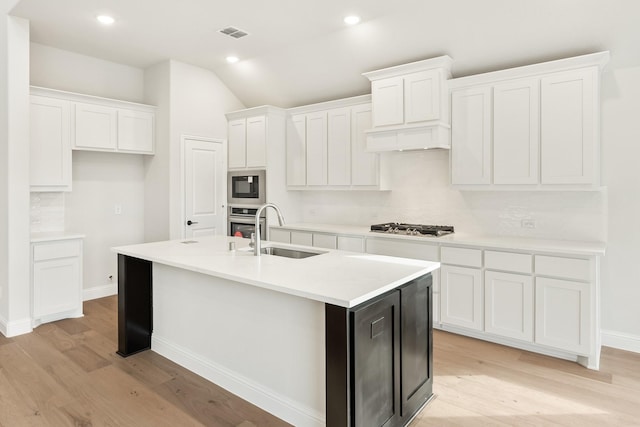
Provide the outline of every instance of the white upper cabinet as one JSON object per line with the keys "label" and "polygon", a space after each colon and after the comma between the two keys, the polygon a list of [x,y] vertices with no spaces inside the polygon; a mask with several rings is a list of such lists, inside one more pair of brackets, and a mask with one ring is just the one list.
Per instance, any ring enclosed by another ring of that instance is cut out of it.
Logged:
{"label": "white upper cabinet", "polygon": [[608,51],[583,56],[456,79],[449,80],[452,106],[452,157],[451,168],[452,184],[469,189],[596,189],[600,186],[599,127],[599,73],[609,59]]}
{"label": "white upper cabinet", "polygon": [[303,114],[291,116],[287,119],[286,140],[286,178],[287,186],[302,186],[306,185],[306,116]]}
{"label": "white upper cabinet", "polygon": [[266,116],[258,116],[256,117],[250,117],[246,119],[246,166],[250,168],[261,167],[266,167]]}
{"label": "white upper cabinet", "polygon": [[453,91],[452,96],[452,144],[454,148],[451,152],[452,174],[451,178],[453,184],[489,184],[491,180],[491,93],[489,87],[481,87]]}
{"label": "white upper cabinet", "polygon": [[498,184],[537,184],[539,177],[539,133],[540,129],[539,110],[539,85],[537,79],[524,79],[495,85],[493,91],[493,183]]}
{"label": "white upper cabinet", "polygon": [[268,106],[264,106],[227,113],[228,144],[228,169],[262,169],[267,167],[267,152],[270,140],[274,142],[274,138],[280,138],[284,129],[283,118],[283,111],[279,108]]}
{"label": "white upper cabinet", "polygon": [[596,156],[596,142],[598,138],[598,106],[599,100],[597,87],[598,75],[597,67],[551,74],[541,79],[541,92],[542,106],[541,110],[542,162],[542,184],[590,184],[595,182],[594,160]]}
{"label": "white upper cabinet", "polygon": [[75,128],[74,149],[102,150],[115,151],[117,146],[117,134],[118,130],[117,121],[117,109],[111,107],[93,104],[75,103]]}
{"label": "white upper cabinet", "polygon": [[371,104],[364,104],[355,106],[351,108],[351,184],[355,186],[374,186],[378,185],[379,171],[379,154],[366,151],[366,136],[365,131],[371,128],[372,120],[372,111]]}
{"label": "white upper cabinet", "polygon": [[373,127],[367,133],[368,147],[369,151],[411,150],[433,148],[449,148],[449,107],[445,81],[450,78],[451,58],[447,56],[439,57],[366,73],[362,74],[371,81],[372,91]]}
{"label": "white upper cabinet", "polygon": [[410,74],[404,77],[404,122],[408,124],[440,119],[441,91],[442,81],[439,70],[431,70]]}
{"label": "white upper cabinet", "polygon": [[362,96],[289,109],[287,122],[286,143],[287,185],[289,189],[301,190],[322,189],[345,190],[384,190],[388,184],[386,177],[386,163],[380,161],[378,154],[367,151],[366,130],[370,129],[372,121],[372,109],[369,96]]}
{"label": "white upper cabinet", "polygon": [[404,116],[403,77],[393,77],[374,81],[372,83],[372,105],[375,112],[373,119],[373,123],[374,127],[379,127],[393,125],[399,125],[404,123]]}
{"label": "white upper cabinet", "polygon": [[139,153],[154,153],[154,114],[150,112],[120,109],[117,112],[118,117],[117,136],[117,147],[119,151]]}
{"label": "white upper cabinet", "polygon": [[245,117],[240,119],[232,120],[228,121],[228,168],[242,168],[246,166],[246,121]]}
{"label": "white upper cabinet", "polygon": [[32,95],[30,99],[30,180],[31,191],[71,191],[72,180],[71,176],[71,164],[72,160],[70,127],[71,121],[71,102],[64,100]]}
{"label": "white upper cabinet", "polygon": [[307,181],[307,185],[314,186],[320,186],[327,185],[327,112],[316,112],[307,114],[306,133],[306,139],[307,155],[306,159]]}
{"label": "white upper cabinet", "polygon": [[345,107],[328,111],[327,118],[327,123],[328,135],[327,139],[328,185],[351,185],[351,140],[352,136],[351,131],[351,109]]}

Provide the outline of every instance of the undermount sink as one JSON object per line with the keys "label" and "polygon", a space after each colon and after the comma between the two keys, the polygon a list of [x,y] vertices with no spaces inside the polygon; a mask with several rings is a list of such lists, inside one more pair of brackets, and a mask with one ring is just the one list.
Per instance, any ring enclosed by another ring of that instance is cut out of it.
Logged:
{"label": "undermount sink", "polygon": [[291,249],[273,246],[269,246],[267,247],[262,247],[260,252],[263,254],[270,255],[278,256],[296,259],[301,259],[322,254],[327,252],[317,251],[307,251],[295,249]]}

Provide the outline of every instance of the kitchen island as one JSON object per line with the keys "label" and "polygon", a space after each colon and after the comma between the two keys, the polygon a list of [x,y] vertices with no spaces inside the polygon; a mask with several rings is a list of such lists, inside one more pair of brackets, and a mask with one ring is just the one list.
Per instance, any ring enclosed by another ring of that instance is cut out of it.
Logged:
{"label": "kitchen island", "polygon": [[[301,260],[272,255],[253,256],[246,239],[220,236],[199,238],[194,241],[168,241],[114,248],[119,262],[119,354],[126,356],[149,348],[296,426],[405,425],[432,394],[431,273],[439,268],[439,263],[331,250]],[[229,250],[229,243],[235,244],[235,250]],[[293,249],[306,249],[286,244]]]}

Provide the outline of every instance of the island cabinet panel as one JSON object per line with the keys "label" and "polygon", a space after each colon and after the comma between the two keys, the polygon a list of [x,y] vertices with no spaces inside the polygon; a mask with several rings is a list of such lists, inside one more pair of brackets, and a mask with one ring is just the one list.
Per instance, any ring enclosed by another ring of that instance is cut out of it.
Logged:
{"label": "island cabinet panel", "polygon": [[118,261],[118,354],[125,357],[147,349],[151,349],[152,317],[152,262],[119,254]]}
{"label": "island cabinet panel", "polygon": [[327,304],[325,306],[326,357],[326,426],[341,426],[392,427],[407,425],[414,415],[432,396],[433,379],[432,308],[432,275],[427,274],[381,296],[350,309]]}

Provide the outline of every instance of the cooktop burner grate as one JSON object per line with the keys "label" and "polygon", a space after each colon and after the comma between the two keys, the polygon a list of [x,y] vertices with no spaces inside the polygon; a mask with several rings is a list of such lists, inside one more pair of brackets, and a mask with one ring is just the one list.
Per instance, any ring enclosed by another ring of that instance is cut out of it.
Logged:
{"label": "cooktop burner grate", "polygon": [[428,225],[391,222],[386,223],[371,225],[371,231],[378,232],[382,232],[395,234],[433,236],[437,237],[449,234],[454,233],[454,226]]}

